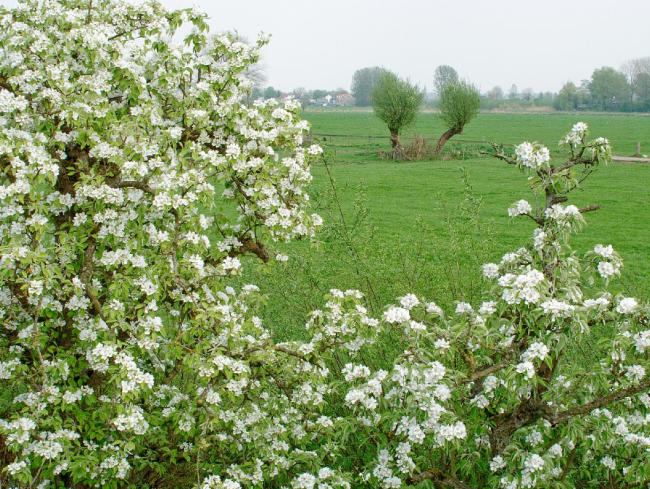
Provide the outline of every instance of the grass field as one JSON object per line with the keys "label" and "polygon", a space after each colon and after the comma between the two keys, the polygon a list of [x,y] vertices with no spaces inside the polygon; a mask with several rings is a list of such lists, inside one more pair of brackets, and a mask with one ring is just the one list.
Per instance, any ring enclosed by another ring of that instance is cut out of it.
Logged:
{"label": "grass field", "polygon": [[[558,152],[557,143],[563,135],[569,131],[573,124],[580,121],[588,123],[592,137],[607,137],[610,141],[615,155],[632,156],[635,152],[637,142],[641,143],[642,152],[650,154],[650,117],[639,115],[608,115],[584,113],[566,113],[542,112],[538,114],[502,114],[482,113],[466,127],[464,134],[454,137],[448,144],[454,145],[454,140],[466,140],[518,144],[524,141],[540,141],[547,145],[551,151]],[[347,136],[377,136],[386,137],[385,142],[373,139],[369,146],[366,138],[352,138],[349,142],[351,148],[379,149],[388,147],[388,129],[371,112],[307,111],[302,116],[312,124],[313,131],[318,134],[333,134]],[[404,131],[403,137],[407,139],[416,133],[435,142],[444,129],[436,113],[427,112],[420,115],[413,127]],[[332,138],[332,143],[341,149],[348,146],[348,138]]]}
{"label": "grass field", "polygon": [[[355,154],[340,152],[331,153],[327,167],[322,163],[313,166],[314,183],[311,190],[315,210],[325,218],[327,225],[319,237],[320,247],[303,241],[283,248],[292,258],[272,275],[256,269],[244,279],[260,284],[271,300],[263,315],[269,319],[283,317],[285,322],[275,331],[293,337],[301,327],[306,313],[321,306],[324,294],[332,287],[362,289],[369,297],[369,304],[376,314],[397,297],[413,291],[450,308],[456,300],[479,300],[482,287],[478,271],[481,264],[488,261],[499,261],[503,253],[515,250],[524,245],[534,229],[534,223],[524,218],[510,219],[507,214],[507,206],[521,198],[534,204],[534,196],[527,187],[526,176],[513,167],[488,156],[456,160],[397,162],[380,159],[375,152]],[[650,165],[612,164],[601,168],[584,183],[583,190],[572,193],[569,202],[579,206],[601,204],[601,210],[585,215],[588,225],[575,237],[574,246],[581,254],[599,243],[612,245],[622,256],[625,266],[622,277],[614,281],[611,290],[646,299],[650,298],[650,228],[647,217],[650,213]],[[557,141],[578,119],[589,122],[594,137],[602,135],[625,148],[616,154],[630,153],[643,132],[650,132],[650,119],[638,117],[582,117],[559,115],[482,115],[465,137],[488,139],[514,143],[527,139]],[[381,135],[384,128],[368,113],[306,113],[315,133]],[[467,195],[460,168],[466,168],[472,190],[469,197],[481,202],[478,221],[482,231],[477,231],[472,211],[467,211]],[[434,116],[422,118],[416,130],[436,132]],[[327,150],[341,149],[339,144],[322,143]],[[295,318],[295,323],[285,323],[288,316]],[[332,191],[331,177],[337,192]]]}

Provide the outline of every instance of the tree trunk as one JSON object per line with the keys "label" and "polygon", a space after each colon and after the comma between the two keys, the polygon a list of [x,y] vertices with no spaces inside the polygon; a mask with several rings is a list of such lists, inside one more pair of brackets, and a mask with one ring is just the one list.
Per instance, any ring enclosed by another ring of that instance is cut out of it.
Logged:
{"label": "tree trunk", "polygon": [[393,150],[393,159],[404,159],[404,150],[402,146],[400,141],[398,132],[391,130],[390,140]]}
{"label": "tree trunk", "polygon": [[438,141],[435,152],[437,154],[441,153],[446,143],[449,139],[455,135],[462,133],[462,128],[459,129],[454,127],[447,131],[442,135]]}

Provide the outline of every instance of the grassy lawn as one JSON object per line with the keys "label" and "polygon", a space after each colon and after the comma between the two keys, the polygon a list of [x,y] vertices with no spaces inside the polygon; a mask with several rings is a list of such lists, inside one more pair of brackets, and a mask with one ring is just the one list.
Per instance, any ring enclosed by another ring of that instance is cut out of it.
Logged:
{"label": "grassy lawn", "polygon": [[[534,223],[522,217],[512,220],[507,213],[508,205],[523,198],[534,204],[534,197],[527,185],[526,176],[513,167],[488,156],[475,157],[464,160],[397,162],[381,159],[374,153],[347,153],[339,151],[330,155],[328,167],[319,162],[312,169],[314,180],[311,192],[315,210],[327,221],[318,246],[304,241],[277,247],[292,256],[287,264],[276,264],[277,270],[268,275],[263,268],[249,267],[244,281],[259,284],[270,299],[262,315],[268,320],[283,318],[284,324],[273,327],[280,336],[293,337],[300,334],[306,313],[322,306],[323,296],[331,288],[356,288],[364,290],[375,315],[398,297],[410,292],[425,296],[450,309],[457,300],[481,301],[482,289],[479,268],[482,263],[500,260],[502,254],[522,247],[532,234]],[[574,248],[581,254],[599,243],[612,245],[622,256],[625,266],[622,277],[614,281],[610,290],[645,299],[650,298],[650,228],[646,216],[650,214],[650,165],[612,164],[598,170],[583,185],[583,189],[572,193],[569,202],[578,206],[600,204],[602,209],[585,215],[588,224],[574,239]],[[581,117],[561,115],[482,115],[465,137],[501,140],[514,143],[525,139],[558,140],[578,119],[590,122],[593,137],[603,135],[631,150],[650,120],[640,117]],[[367,113],[306,113],[315,133],[350,134],[383,134],[383,127]],[[464,211],[467,195],[461,175],[461,167],[467,170],[472,197],[481,203],[478,220],[482,230],[492,230],[492,234],[478,232],[470,212]],[[427,114],[420,121],[419,131],[427,122],[434,133],[435,115]],[[324,142],[325,148],[342,149]],[[336,191],[334,195],[330,177],[334,180]],[[378,139],[373,144],[389,144]]]}
{"label": "grassy lawn", "polygon": [[[435,232],[442,233],[444,226],[440,203],[442,193],[453,207],[460,204],[462,187],[459,168],[464,167],[468,170],[475,194],[483,200],[482,217],[493,222],[498,234],[495,261],[504,252],[521,246],[534,230],[534,223],[523,218],[513,219],[508,217],[507,206],[520,199],[525,199],[534,204],[534,195],[527,188],[526,176],[513,167],[488,157],[461,161],[410,162],[406,163],[378,162],[371,165],[337,165],[332,167],[332,172],[339,185],[351,187],[361,182],[365,188],[365,196],[373,224],[377,226],[378,234],[388,245],[391,240],[410,231],[418,217]],[[625,275],[634,280],[646,296],[650,295],[650,227],[646,217],[650,212],[650,167],[641,165],[612,164],[600,169],[583,184],[583,190],[574,192],[568,202],[580,206],[600,204],[602,209],[585,215],[588,224],[575,238],[576,247],[584,252],[598,243],[611,244],[621,253],[627,268]],[[327,185],[326,173],[321,165],[313,168],[316,185]],[[351,211],[351,202],[346,202],[346,210]]]}

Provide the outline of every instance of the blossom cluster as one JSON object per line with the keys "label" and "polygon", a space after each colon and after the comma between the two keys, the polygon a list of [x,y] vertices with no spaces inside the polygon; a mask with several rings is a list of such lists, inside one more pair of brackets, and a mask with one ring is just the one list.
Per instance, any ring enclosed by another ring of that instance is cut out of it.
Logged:
{"label": "blossom cluster", "polygon": [[579,123],[574,124],[571,130],[564,138],[559,144],[568,144],[574,147],[584,144],[586,136],[588,135],[588,127],[586,123],[582,122],[577,122]]}
{"label": "blossom cluster", "polygon": [[[64,476],[72,484],[107,486],[132,477],[132,466],[163,447],[194,457],[206,442],[233,447],[222,457],[231,472],[221,480],[243,486],[285,474],[288,467],[305,462],[309,432],[331,430],[332,423],[290,407],[295,400],[316,409],[326,390],[327,369],[305,359],[315,342],[291,348],[277,345],[250,308],[258,301],[256,286],[244,286],[238,291],[227,284],[230,277],[240,274],[249,255],[269,260],[269,243],[313,236],[323,220],[309,210],[310,163],[321,151],[318,146],[302,144],[309,125],[298,117],[298,102],[269,100],[245,103],[252,86],[248,74],[267,38],[248,45],[233,34],[208,35],[205,15],[196,9],[168,11],[155,1],[141,5],[115,0],[91,3],[24,0],[11,12],[0,6],[0,301],[3,333],[0,337],[0,387],[9,405],[0,404],[1,457],[13,488],[30,479],[35,487]],[[262,357],[269,375],[302,380],[294,392],[279,392],[252,373]],[[277,441],[252,469],[242,462],[242,442],[257,446],[261,439]],[[349,334],[351,349],[372,337],[372,321],[366,316],[363,334]],[[183,44],[173,38],[183,23],[192,27]],[[340,321],[357,321],[362,312],[345,313]],[[267,425],[268,413],[276,413],[283,421]],[[322,473],[323,483],[339,480]],[[292,362],[291,374],[278,374]]]}
{"label": "blossom cluster", "polygon": [[547,148],[537,143],[524,142],[515,148],[516,162],[520,166],[536,170],[547,167],[550,160],[550,152]]}
{"label": "blossom cluster", "polygon": [[619,255],[613,249],[612,245],[605,246],[601,244],[596,244],[592,253],[587,254],[587,256],[593,256],[597,261],[596,269],[601,277],[608,280],[615,276],[619,276],[622,265],[622,261]]}

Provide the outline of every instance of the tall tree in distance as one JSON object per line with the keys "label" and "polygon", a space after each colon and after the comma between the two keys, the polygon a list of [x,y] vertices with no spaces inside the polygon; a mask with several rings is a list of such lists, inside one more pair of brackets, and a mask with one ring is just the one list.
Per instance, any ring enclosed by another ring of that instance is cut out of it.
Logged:
{"label": "tall tree in distance", "polygon": [[380,76],[388,70],[381,67],[368,67],[366,68],[358,69],[353,75],[351,87],[351,92],[356,101],[356,106],[371,106],[371,94],[372,90]]}
{"label": "tall tree in distance", "polygon": [[567,111],[577,109],[579,102],[578,90],[574,82],[568,81],[562,87],[556,96],[553,102],[553,106],[558,110],[563,111]]}
{"label": "tall tree in distance", "polygon": [[499,86],[495,86],[487,92],[488,98],[498,100],[503,99],[504,94],[503,89]]}
{"label": "tall tree in distance", "polygon": [[512,84],[509,91],[508,96],[509,99],[514,99],[518,98],[519,94],[518,92],[518,88],[516,84]]}
{"label": "tall tree in distance", "polygon": [[621,66],[621,71],[627,79],[629,87],[629,99],[632,104],[634,100],[635,88],[635,84],[637,80],[638,75],[641,70],[641,66],[640,59],[631,59],[624,62]]}
{"label": "tall tree in distance", "polygon": [[531,87],[527,87],[522,90],[521,94],[521,98],[526,101],[529,101],[533,99],[534,92],[532,88]]}
{"label": "tall tree in distance", "polygon": [[589,87],[592,98],[595,105],[602,110],[614,108],[614,103],[625,100],[629,91],[628,83],[624,74],[610,67],[602,67],[604,68],[594,70]]}
{"label": "tall tree in distance", "polygon": [[[634,86],[635,84],[635,92],[642,103],[646,104],[650,103],[650,57],[643,57],[637,59],[639,66],[639,70],[636,76]],[[646,110],[648,110],[648,106],[646,106]]]}
{"label": "tall tree in distance", "polygon": [[454,68],[449,65],[441,65],[436,68],[434,75],[434,89],[439,97],[441,96],[443,88],[450,83],[457,82],[459,78],[457,72]]}
{"label": "tall tree in distance", "polygon": [[464,128],[478,113],[480,106],[479,90],[472,84],[466,81],[461,80],[446,85],[442,90],[440,104],[440,116],[444,124],[447,129],[439,139],[436,148],[436,153],[441,153],[447,141],[452,137],[463,132]]}
{"label": "tall tree in distance", "polygon": [[409,80],[402,79],[396,74],[390,71],[385,71],[378,79],[371,93],[372,106],[376,116],[388,126],[394,159],[401,159],[404,155],[404,150],[401,144],[399,136],[400,132],[414,122],[420,110],[424,94],[417,85],[411,84]]}

